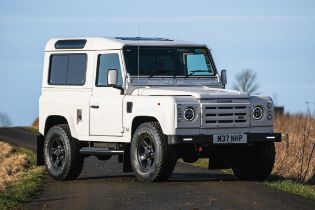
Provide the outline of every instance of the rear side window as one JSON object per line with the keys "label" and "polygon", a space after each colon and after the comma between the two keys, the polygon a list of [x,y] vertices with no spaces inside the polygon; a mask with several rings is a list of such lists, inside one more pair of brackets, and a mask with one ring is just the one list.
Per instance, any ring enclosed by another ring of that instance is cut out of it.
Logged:
{"label": "rear side window", "polygon": [[87,55],[85,54],[59,54],[57,55],[52,55],[50,61],[50,65],[49,78],[48,82],[52,85],[84,85],[85,83],[86,77],[87,59]]}

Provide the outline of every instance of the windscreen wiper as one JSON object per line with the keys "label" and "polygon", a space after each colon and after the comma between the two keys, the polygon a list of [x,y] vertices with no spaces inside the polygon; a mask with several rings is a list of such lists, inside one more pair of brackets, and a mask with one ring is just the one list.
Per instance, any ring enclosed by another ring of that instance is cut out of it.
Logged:
{"label": "windscreen wiper", "polygon": [[191,73],[187,76],[190,76],[198,72],[208,72],[209,74],[209,71],[207,70],[195,70],[191,71]]}

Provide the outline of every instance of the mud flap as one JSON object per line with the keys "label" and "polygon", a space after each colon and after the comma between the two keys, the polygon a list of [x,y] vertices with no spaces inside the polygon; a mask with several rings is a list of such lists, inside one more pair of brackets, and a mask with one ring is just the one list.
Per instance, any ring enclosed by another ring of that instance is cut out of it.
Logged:
{"label": "mud flap", "polygon": [[37,166],[40,166],[44,165],[44,158],[43,153],[44,139],[45,139],[43,135],[37,135]]}
{"label": "mud flap", "polygon": [[133,172],[131,164],[130,155],[130,144],[126,144],[124,148],[123,161],[123,172]]}

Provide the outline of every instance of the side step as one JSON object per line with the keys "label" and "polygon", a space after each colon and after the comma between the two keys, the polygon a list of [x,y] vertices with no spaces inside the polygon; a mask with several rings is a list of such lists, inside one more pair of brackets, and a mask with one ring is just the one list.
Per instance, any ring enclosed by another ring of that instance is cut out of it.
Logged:
{"label": "side step", "polygon": [[80,153],[82,154],[89,155],[120,155],[124,154],[124,150],[116,150],[112,148],[98,147],[83,147],[80,149]]}

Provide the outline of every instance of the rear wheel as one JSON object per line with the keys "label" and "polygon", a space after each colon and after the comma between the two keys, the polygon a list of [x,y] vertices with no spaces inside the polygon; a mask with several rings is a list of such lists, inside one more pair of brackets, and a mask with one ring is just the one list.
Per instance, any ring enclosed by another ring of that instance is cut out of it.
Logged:
{"label": "rear wheel", "polygon": [[168,179],[171,175],[176,164],[177,160],[176,150],[167,143],[167,140],[162,132],[161,128],[157,122],[148,122],[140,125],[136,130],[133,136],[131,144],[130,152],[131,158],[131,163],[133,170],[137,176],[138,180],[145,181],[163,181]]}
{"label": "rear wheel", "polygon": [[84,158],[80,155],[79,150],[80,149],[78,140],[72,138],[70,131],[69,126],[65,124],[57,125],[50,128],[45,138],[44,147],[44,153],[45,165],[48,172],[54,179],[61,180],[69,180],[77,178],[80,174],[83,167]]}
{"label": "rear wheel", "polygon": [[232,166],[233,171],[236,176],[242,180],[257,180],[261,181],[267,178],[270,174],[274,165],[275,159],[275,146],[273,142],[264,143],[255,145],[251,148],[249,148],[238,155],[238,157],[233,161]]}

